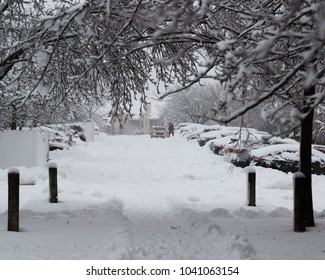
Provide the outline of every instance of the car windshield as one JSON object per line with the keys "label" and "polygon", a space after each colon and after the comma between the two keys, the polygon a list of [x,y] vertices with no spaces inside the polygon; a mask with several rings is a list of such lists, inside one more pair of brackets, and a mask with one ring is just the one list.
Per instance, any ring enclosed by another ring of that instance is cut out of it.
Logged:
{"label": "car windshield", "polygon": [[154,127],[153,130],[156,131],[165,131],[165,128],[163,127]]}

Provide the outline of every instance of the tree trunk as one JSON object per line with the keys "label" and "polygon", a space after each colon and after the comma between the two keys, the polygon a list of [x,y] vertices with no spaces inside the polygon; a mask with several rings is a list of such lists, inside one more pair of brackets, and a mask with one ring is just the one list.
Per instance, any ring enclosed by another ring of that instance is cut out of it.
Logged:
{"label": "tree trunk", "polygon": [[[304,113],[310,111],[306,118],[302,121],[301,126],[300,151],[300,170],[306,177],[306,182],[305,191],[306,195],[305,200],[305,218],[306,226],[315,226],[314,219],[313,209],[312,190],[312,183],[311,166],[312,140],[312,136],[313,120],[314,110],[310,110],[310,107],[305,103],[303,110]],[[313,85],[304,90],[304,96],[305,98],[309,96],[314,95],[315,91],[315,86]]]}
{"label": "tree trunk", "polygon": [[15,105],[13,103],[12,107],[12,111],[11,126],[11,130],[16,130],[17,128],[17,110]]}

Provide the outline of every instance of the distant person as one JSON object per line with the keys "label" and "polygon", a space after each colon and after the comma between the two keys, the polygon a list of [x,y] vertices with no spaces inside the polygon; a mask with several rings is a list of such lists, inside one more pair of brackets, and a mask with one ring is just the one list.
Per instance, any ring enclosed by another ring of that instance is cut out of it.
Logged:
{"label": "distant person", "polygon": [[172,122],[171,121],[168,125],[168,128],[169,136],[172,136],[170,135],[174,136],[174,126]]}

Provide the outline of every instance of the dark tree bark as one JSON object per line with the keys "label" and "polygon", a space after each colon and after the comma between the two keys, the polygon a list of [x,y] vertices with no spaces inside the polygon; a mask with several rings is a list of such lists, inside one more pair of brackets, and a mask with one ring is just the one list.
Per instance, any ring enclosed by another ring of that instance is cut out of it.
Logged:
{"label": "dark tree bark", "polygon": [[[300,170],[306,177],[306,182],[305,191],[306,195],[305,200],[305,220],[306,226],[315,226],[314,219],[313,209],[312,190],[311,162],[312,158],[311,159],[312,148],[312,136],[313,120],[314,110],[310,108],[307,104],[304,104],[303,111],[305,113],[309,112],[306,118],[302,121],[301,126],[300,151]],[[304,90],[304,98],[315,94],[315,86],[313,85]]]}
{"label": "dark tree bark", "polygon": [[16,130],[17,128],[17,110],[15,105],[12,105],[11,121],[10,128],[11,126],[11,130]]}
{"label": "dark tree bark", "polygon": [[8,56],[7,58],[0,62],[0,80],[2,80],[9,72],[13,67],[20,57],[25,51],[26,50],[22,48],[17,50]]}

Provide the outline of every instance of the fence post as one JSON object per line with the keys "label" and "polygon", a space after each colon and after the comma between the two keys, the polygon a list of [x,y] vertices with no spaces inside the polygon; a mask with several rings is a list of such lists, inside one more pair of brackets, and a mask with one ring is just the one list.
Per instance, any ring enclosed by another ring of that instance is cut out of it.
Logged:
{"label": "fence post", "polygon": [[16,168],[10,168],[8,171],[8,231],[19,231],[19,176],[19,170]]}
{"label": "fence post", "polygon": [[57,167],[56,163],[52,162],[51,161],[48,165],[49,169],[49,179],[50,197],[50,203],[56,203],[58,202],[58,198],[57,179]]}
{"label": "fence post", "polygon": [[247,175],[247,194],[248,206],[256,206],[256,171],[254,167],[250,166],[249,166],[245,168],[245,171]]}
{"label": "fence post", "polygon": [[304,207],[305,201],[306,179],[305,175],[301,172],[297,172],[293,174],[294,192],[294,231],[297,232],[305,232],[306,230],[305,215]]}

